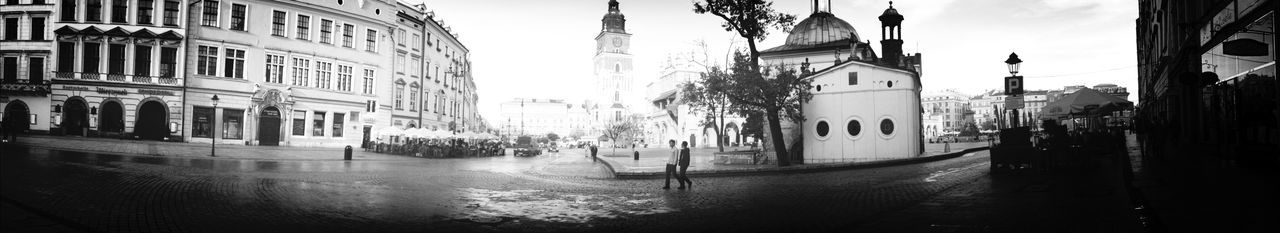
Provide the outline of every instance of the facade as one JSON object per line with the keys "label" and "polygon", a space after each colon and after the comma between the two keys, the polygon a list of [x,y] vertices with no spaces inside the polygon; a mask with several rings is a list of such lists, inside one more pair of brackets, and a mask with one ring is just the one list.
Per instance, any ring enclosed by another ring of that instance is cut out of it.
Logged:
{"label": "facade", "polygon": [[823,56],[830,57],[848,47],[852,53],[844,53],[834,59],[831,66],[818,65],[813,76],[813,99],[801,105],[806,121],[783,123],[784,132],[789,128],[799,131],[783,135],[792,149],[799,133],[804,136],[798,138],[804,149],[800,157],[792,158],[807,163],[820,163],[866,161],[918,157],[923,150],[921,91],[919,54],[907,56],[902,53],[901,23],[903,16],[891,5],[879,18],[882,23],[882,57],[877,57],[869,45],[862,42],[849,24],[829,13],[818,10],[795,26],[784,45],[766,50],[762,57],[763,63],[791,66],[797,62],[814,62]]}
{"label": "facade", "polygon": [[580,137],[586,136],[591,128],[593,121],[581,104],[573,104],[560,99],[529,99],[517,98],[500,104],[499,132],[504,135],[529,135],[540,136],[555,133],[563,138]]}
{"label": "facade", "polygon": [[646,86],[646,98],[649,103],[648,112],[642,115],[643,119],[642,126],[645,144],[664,144],[667,140],[685,141],[689,142],[691,147],[700,147],[707,148],[716,147],[716,137],[727,145],[751,142],[751,138],[744,138],[741,133],[741,127],[746,119],[740,116],[726,116],[723,122],[716,121],[725,127],[724,135],[719,135],[713,126],[705,124],[708,118],[707,113],[690,107],[681,100],[683,84],[698,80],[700,73],[688,61],[666,65],[658,79]]}
{"label": "facade", "polygon": [[1136,122],[1143,134],[1144,155],[1170,158],[1214,154],[1245,161],[1275,163],[1280,150],[1280,114],[1275,113],[1280,107],[1279,85],[1276,81],[1276,12],[1280,7],[1276,0],[1143,1],[1139,2],[1139,18],[1135,20],[1138,48],[1139,106]]}
{"label": "facade", "polygon": [[190,23],[187,17],[188,1],[172,0],[116,1],[94,0],[66,0],[57,2],[58,19],[53,22],[53,73],[51,103],[50,133],[56,135],[96,136],[138,139],[180,141],[190,132],[183,119],[185,86],[189,80],[183,71],[188,67],[182,62],[186,55],[186,29]]}
{"label": "facade", "polygon": [[469,49],[461,43],[457,34],[422,3],[412,6],[397,2],[398,7],[395,37],[396,47],[394,62],[396,76],[389,100],[393,107],[393,121],[391,125],[398,128],[422,128],[459,131],[481,131],[483,127],[476,106],[478,99],[475,83],[470,72],[471,66]]}
{"label": "facade", "polygon": [[49,32],[52,27],[55,15],[53,0],[7,0],[0,3],[0,38],[0,117],[0,122],[13,123],[22,130],[28,132],[46,133],[50,128],[50,89],[52,73],[50,71],[52,44],[54,34]]}
{"label": "facade", "polygon": [[633,55],[629,53],[631,35],[625,31],[625,16],[620,12],[619,3],[615,0],[610,0],[608,4],[608,11],[602,19],[600,32],[595,38],[597,46],[595,54],[593,58],[595,94],[592,100],[598,119],[595,120],[601,125],[610,122],[620,120],[632,113],[629,104],[635,97],[635,89],[632,72],[633,68]]}
{"label": "facade", "polygon": [[926,138],[933,138],[962,131],[964,127],[973,122],[973,111],[971,108],[971,97],[967,95],[951,89],[922,93],[923,119],[924,133]]}
{"label": "facade", "polygon": [[1115,84],[1107,84],[1099,84],[1092,87],[1092,89],[1096,90],[1100,92],[1105,93],[1124,99],[1128,100],[1129,94],[1130,94],[1127,90],[1127,88],[1119,86]]}
{"label": "facade", "polygon": [[[192,78],[188,86],[185,118],[188,142],[200,142],[215,139],[220,143],[259,145],[317,146],[336,147],[361,144],[362,138],[367,138],[374,125],[389,125],[390,106],[377,95],[391,89],[391,20],[395,15],[394,3],[376,0],[338,2],[332,1],[218,1],[204,0],[188,8],[192,13],[191,43],[185,71]],[[215,94],[220,100],[215,107],[211,99]]]}

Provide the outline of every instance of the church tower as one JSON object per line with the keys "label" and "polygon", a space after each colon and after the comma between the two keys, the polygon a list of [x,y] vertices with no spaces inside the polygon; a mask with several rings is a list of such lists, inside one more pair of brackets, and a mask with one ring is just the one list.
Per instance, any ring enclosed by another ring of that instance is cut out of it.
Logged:
{"label": "church tower", "polygon": [[899,14],[897,10],[893,8],[891,0],[890,7],[884,11],[882,15],[878,17],[882,24],[882,54],[883,64],[893,67],[901,67],[903,64],[903,52],[902,48],[903,44],[901,28],[901,23],[904,19],[903,15]]}
{"label": "church tower", "polygon": [[630,36],[625,29],[625,16],[620,12],[618,0],[609,0],[608,5],[608,12],[603,16],[600,32],[596,38],[597,46],[593,61],[594,61],[595,93],[592,100],[597,106],[598,122],[607,122],[620,119],[626,115],[627,103],[632,97],[634,88],[632,77],[632,56],[629,52]]}

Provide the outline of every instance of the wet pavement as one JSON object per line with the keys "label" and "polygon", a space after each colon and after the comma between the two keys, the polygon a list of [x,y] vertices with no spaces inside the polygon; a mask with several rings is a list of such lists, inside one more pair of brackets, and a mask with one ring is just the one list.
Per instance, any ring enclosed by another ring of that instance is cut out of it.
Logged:
{"label": "wet pavement", "polygon": [[[986,198],[974,203],[996,203],[1022,192],[1002,192],[1000,184],[1020,191],[1041,181],[991,182],[987,152],[978,152],[948,160],[879,168],[810,173],[697,178],[691,190],[660,190],[661,180],[612,180],[603,165],[574,150],[528,158],[506,157],[454,159],[369,160],[365,161],[297,160],[129,156],[60,151],[5,145],[0,160],[0,195],[66,225],[83,226],[85,230],[111,232],[478,232],[652,232],[656,231],[747,232],[842,231],[864,229],[871,231],[956,232],[948,228],[918,228],[932,224],[929,219],[903,218],[904,212],[912,216],[959,216],[952,208],[933,209],[929,203],[965,203],[937,200],[959,194]],[[1025,218],[1020,222],[990,222],[985,229],[1007,229],[1067,232],[1045,224],[1061,224],[1065,220],[1051,218],[1055,213],[1025,208],[1029,205],[991,205],[984,210],[1018,209],[1023,211],[974,211],[961,213],[999,219],[1003,214],[1039,213],[1043,218]],[[1053,210],[1103,210],[1110,203],[1084,203],[1065,205]],[[1133,219],[1122,212],[1092,212],[1096,218],[1120,220]],[[1048,202],[1054,196],[1033,196],[1014,200],[1024,204]],[[1123,194],[1111,193],[1104,198],[1123,198]],[[5,220],[6,229],[17,224]]]}

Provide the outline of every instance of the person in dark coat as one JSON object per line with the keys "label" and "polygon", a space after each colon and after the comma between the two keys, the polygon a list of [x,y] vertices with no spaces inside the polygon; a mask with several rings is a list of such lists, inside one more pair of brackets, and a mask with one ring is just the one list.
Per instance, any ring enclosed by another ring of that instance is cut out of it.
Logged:
{"label": "person in dark coat", "polygon": [[593,160],[593,162],[596,158],[598,149],[595,145],[589,145],[590,155]]}
{"label": "person in dark coat", "polygon": [[676,189],[684,189],[687,187],[691,188],[692,182],[687,175],[687,170],[690,164],[691,157],[690,152],[687,141],[682,142],[682,148],[679,152],[678,164],[679,168],[679,172],[677,176],[680,186]]}

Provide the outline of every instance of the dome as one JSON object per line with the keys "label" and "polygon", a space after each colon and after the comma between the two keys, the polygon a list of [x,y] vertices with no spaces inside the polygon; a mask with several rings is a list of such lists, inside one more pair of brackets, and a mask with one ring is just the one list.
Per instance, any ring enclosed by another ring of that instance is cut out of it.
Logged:
{"label": "dome", "polygon": [[794,26],[786,40],[785,45],[815,45],[839,41],[849,40],[860,41],[856,31],[850,23],[836,17],[832,14],[827,12],[818,12],[811,15]]}

